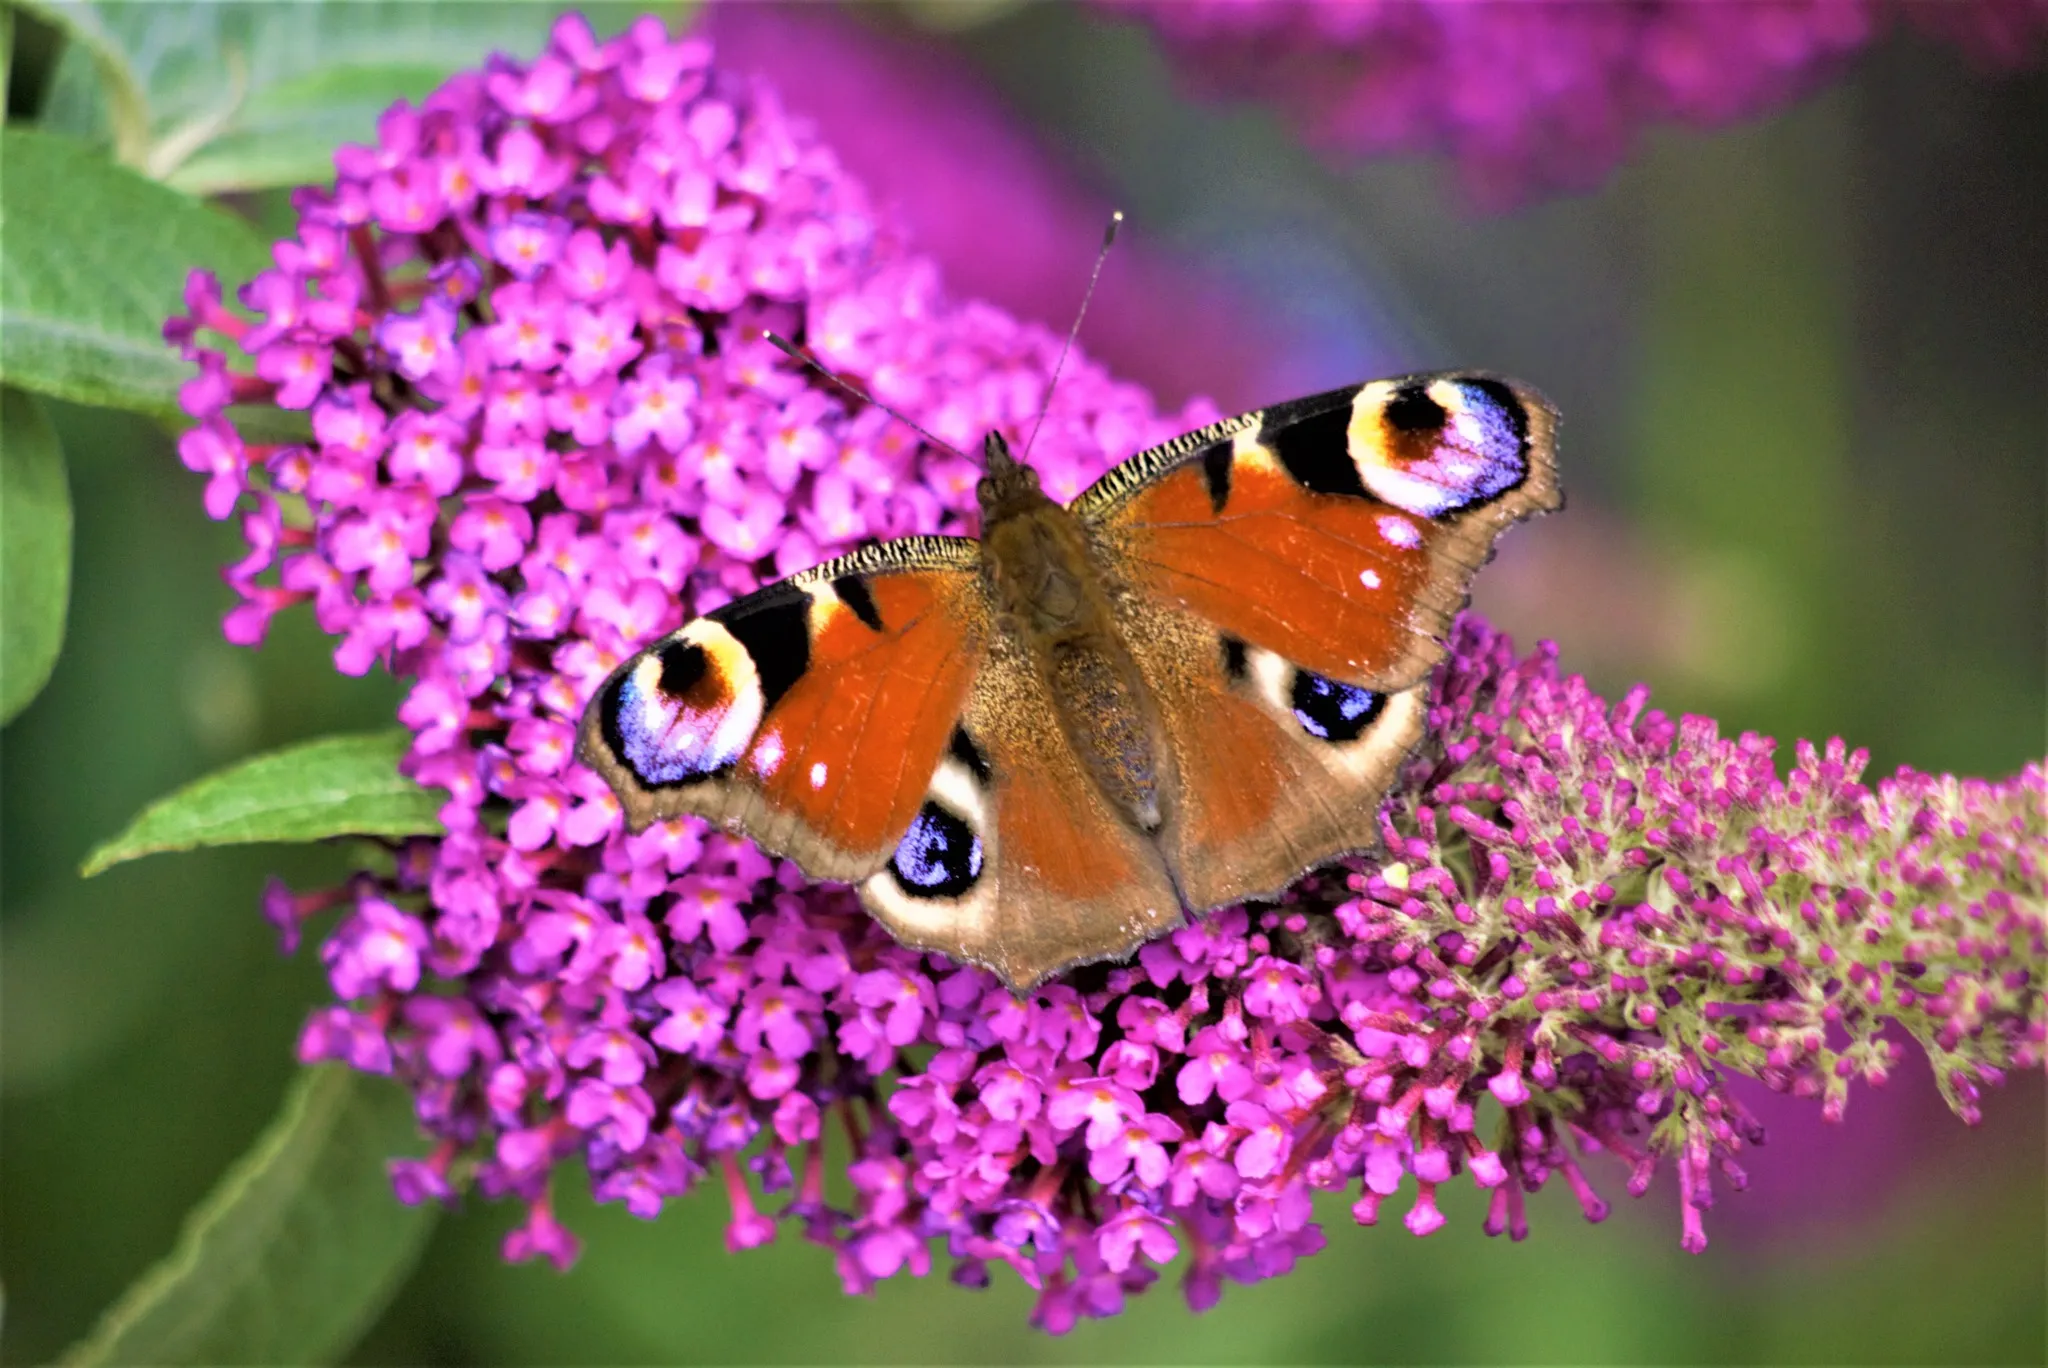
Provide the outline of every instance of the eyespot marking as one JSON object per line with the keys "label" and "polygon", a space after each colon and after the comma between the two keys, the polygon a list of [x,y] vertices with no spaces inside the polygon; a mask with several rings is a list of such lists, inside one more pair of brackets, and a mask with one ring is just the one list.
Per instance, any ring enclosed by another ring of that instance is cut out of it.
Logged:
{"label": "eyespot marking", "polygon": [[752,654],[722,623],[709,618],[696,620],[664,642],[621,667],[601,692],[601,732],[615,759],[645,785],[657,787],[697,781],[732,764],[745,752],[764,714],[761,685]]}
{"label": "eyespot marking", "polygon": [[678,639],[659,651],[661,665],[659,683],[661,692],[676,700],[686,700],[702,679],[708,667],[709,659],[703,647],[694,641]]}
{"label": "eyespot marking", "polygon": [[1291,688],[1291,703],[1294,716],[1305,732],[1322,740],[1341,743],[1355,740],[1379,717],[1385,706],[1385,695],[1356,686],[1340,683],[1306,670],[1296,669]]}
{"label": "eyespot marking", "polygon": [[1447,417],[1444,408],[1420,385],[1409,385],[1398,390],[1386,402],[1382,412],[1387,425],[1405,433],[1434,433],[1441,429]]}
{"label": "eyespot marking", "polygon": [[1490,502],[1520,484],[1528,472],[1528,415],[1511,387],[1486,377],[1454,376],[1365,386],[1354,403],[1349,452],[1365,485],[1376,498],[1418,516],[1438,517]]}
{"label": "eyespot marking", "polygon": [[888,869],[902,892],[911,897],[930,899],[955,899],[966,893],[980,879],[984,861],[982,843],[965,821],[937,803],[926,802],[900,843]]}
{"label": "eyespot marking", "polygon": [[1350,450],[1349,434],[1352,423],[1352,410],[1340,407],[1296,421],[1261,429],[1260,442],[1273,451],[1290,476],[1303,487],[1317,494],[1363,496],[1367,493]]}

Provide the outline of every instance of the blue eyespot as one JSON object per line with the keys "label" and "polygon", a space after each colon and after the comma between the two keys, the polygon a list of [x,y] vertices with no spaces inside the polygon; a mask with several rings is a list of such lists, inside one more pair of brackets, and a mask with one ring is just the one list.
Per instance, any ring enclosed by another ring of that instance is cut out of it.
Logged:
{"label": "blue eyespot", "polygon": [[910,896],[937,899],[957,898],[973,887],[982,872],[984,856],[981,841],[963,819],[935,803],[926,802],[899,845],[890,866],[898,885]]}
{"label": "blue eyespot", "polygon": [[1389,463],[1370,465],[1363,474],[1373,495],[1408,513],[1434,518],[1488,503],[1520,484],[1528,472],[1528,414],[1511,388],[1496,380],[1476,377],[1442,378],[1429,382],[1418,380],[1394,392],[1380,412],[1392,441]]}
{"label": "blue eyespot", "polygon": [[[738,758],[726,722],[732,708],[727,699],[702,697],[719,689],[722,682],[702,668],[703,652],[692,644],[685,654],[672,650],[663,655],[661,682],[652,688],[637,670],[622,670],[609,685],[602,705],[607,738],[615,754],[644,784],[657,787],[698,781]],[[695,657],[696,668],[684,689],[672,692],[667,686],[684,678],[677,657]]]}
{"label": "blue eyespot", "polygon": [[1340,683],[1306,670],[1295,671],[1291,692],[1293,713],[1303,729],[1311,735],[1330,742],[1354,741],[1378,717],[1384,708],[1385,696],[1359,687]]}

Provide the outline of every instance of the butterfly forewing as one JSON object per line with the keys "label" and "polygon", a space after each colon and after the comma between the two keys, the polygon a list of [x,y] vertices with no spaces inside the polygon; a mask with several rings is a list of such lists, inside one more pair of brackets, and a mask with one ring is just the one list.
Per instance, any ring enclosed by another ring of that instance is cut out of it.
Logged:
{"label": "butterfly forewing", "polygon": [[912,821],[971,686],[989,633],[975,542],[953,538],[918,538],[886,543],[802,573],[698,618],[622,665],[600,690],[585,715],[578,752],[617,792],[632,829],[684,813],[704,816],[791,857],[816,878],[857,879],[885,864]]}
{"label": "butterfly forewing", "polygon": [[1443,636],[1503,526],[1559,503],[1554,464],[1555,413],[1539,394],[1511,382],[1474,372],[1412,376],[1349,387],[1233,418],[1135,457],[1082,494],[1074,510],[1096,529],[1129,593],[1177,604],[1233,635],[1323,676],[1390,692],[1416,682],[1441,657]]}

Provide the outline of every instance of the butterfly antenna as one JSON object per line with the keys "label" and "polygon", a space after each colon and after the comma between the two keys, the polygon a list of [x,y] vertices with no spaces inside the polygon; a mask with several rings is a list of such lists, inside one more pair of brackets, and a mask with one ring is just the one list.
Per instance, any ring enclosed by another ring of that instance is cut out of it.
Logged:
{"label": "butterfly antenna", "polygon": [[1120,210],[1112,212],[1082,303],[1054,368],[1045,393],[1045,399],[1024,450],[1024,458],[1028,456],[1047,415],[1054,392],[1065,361],[1077,338],[1079,329],[1087,311],[1105,262],[1124,216]]}
{"label": "butterfly antenna", "polygon": [[940,439],[896,409],[883,403],[858,386],[834,373],[814,357],[787,339],[771,331],[764,330],[761,336],[788,356],[814,370],[827,381],[866,403],[880,409],[915,431],[929,444],[962,459],[968,459],[957,448]]}

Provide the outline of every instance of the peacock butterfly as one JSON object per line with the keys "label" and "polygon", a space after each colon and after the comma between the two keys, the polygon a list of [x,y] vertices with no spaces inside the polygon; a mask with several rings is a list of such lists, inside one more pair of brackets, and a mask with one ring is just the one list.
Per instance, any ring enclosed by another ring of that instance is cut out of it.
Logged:
{"label": "peacock butterfly", "polygon": [[1483,373],[1445,371],[1350,386],[1218,422],[1131,457],[1063,508],[995,433],[986,437],[980,539],[927,536],[876,544],[764,588],[694,620],[622,664],[592,698],[579,729],[578,756],[613,787],[632,828],[695,813],[791,858],[813,878],[856,882],[863,904],[905,945],[985,966],[1019,991],[1077,963],[1124,956],[1195,912],[1279,892],[1311,867],[1376,844],[1375,812],[1401,761],[1423,734],[1427,678],[1472,579],[1507,524],[1559,505],[1553,408],[1531,388]]}

